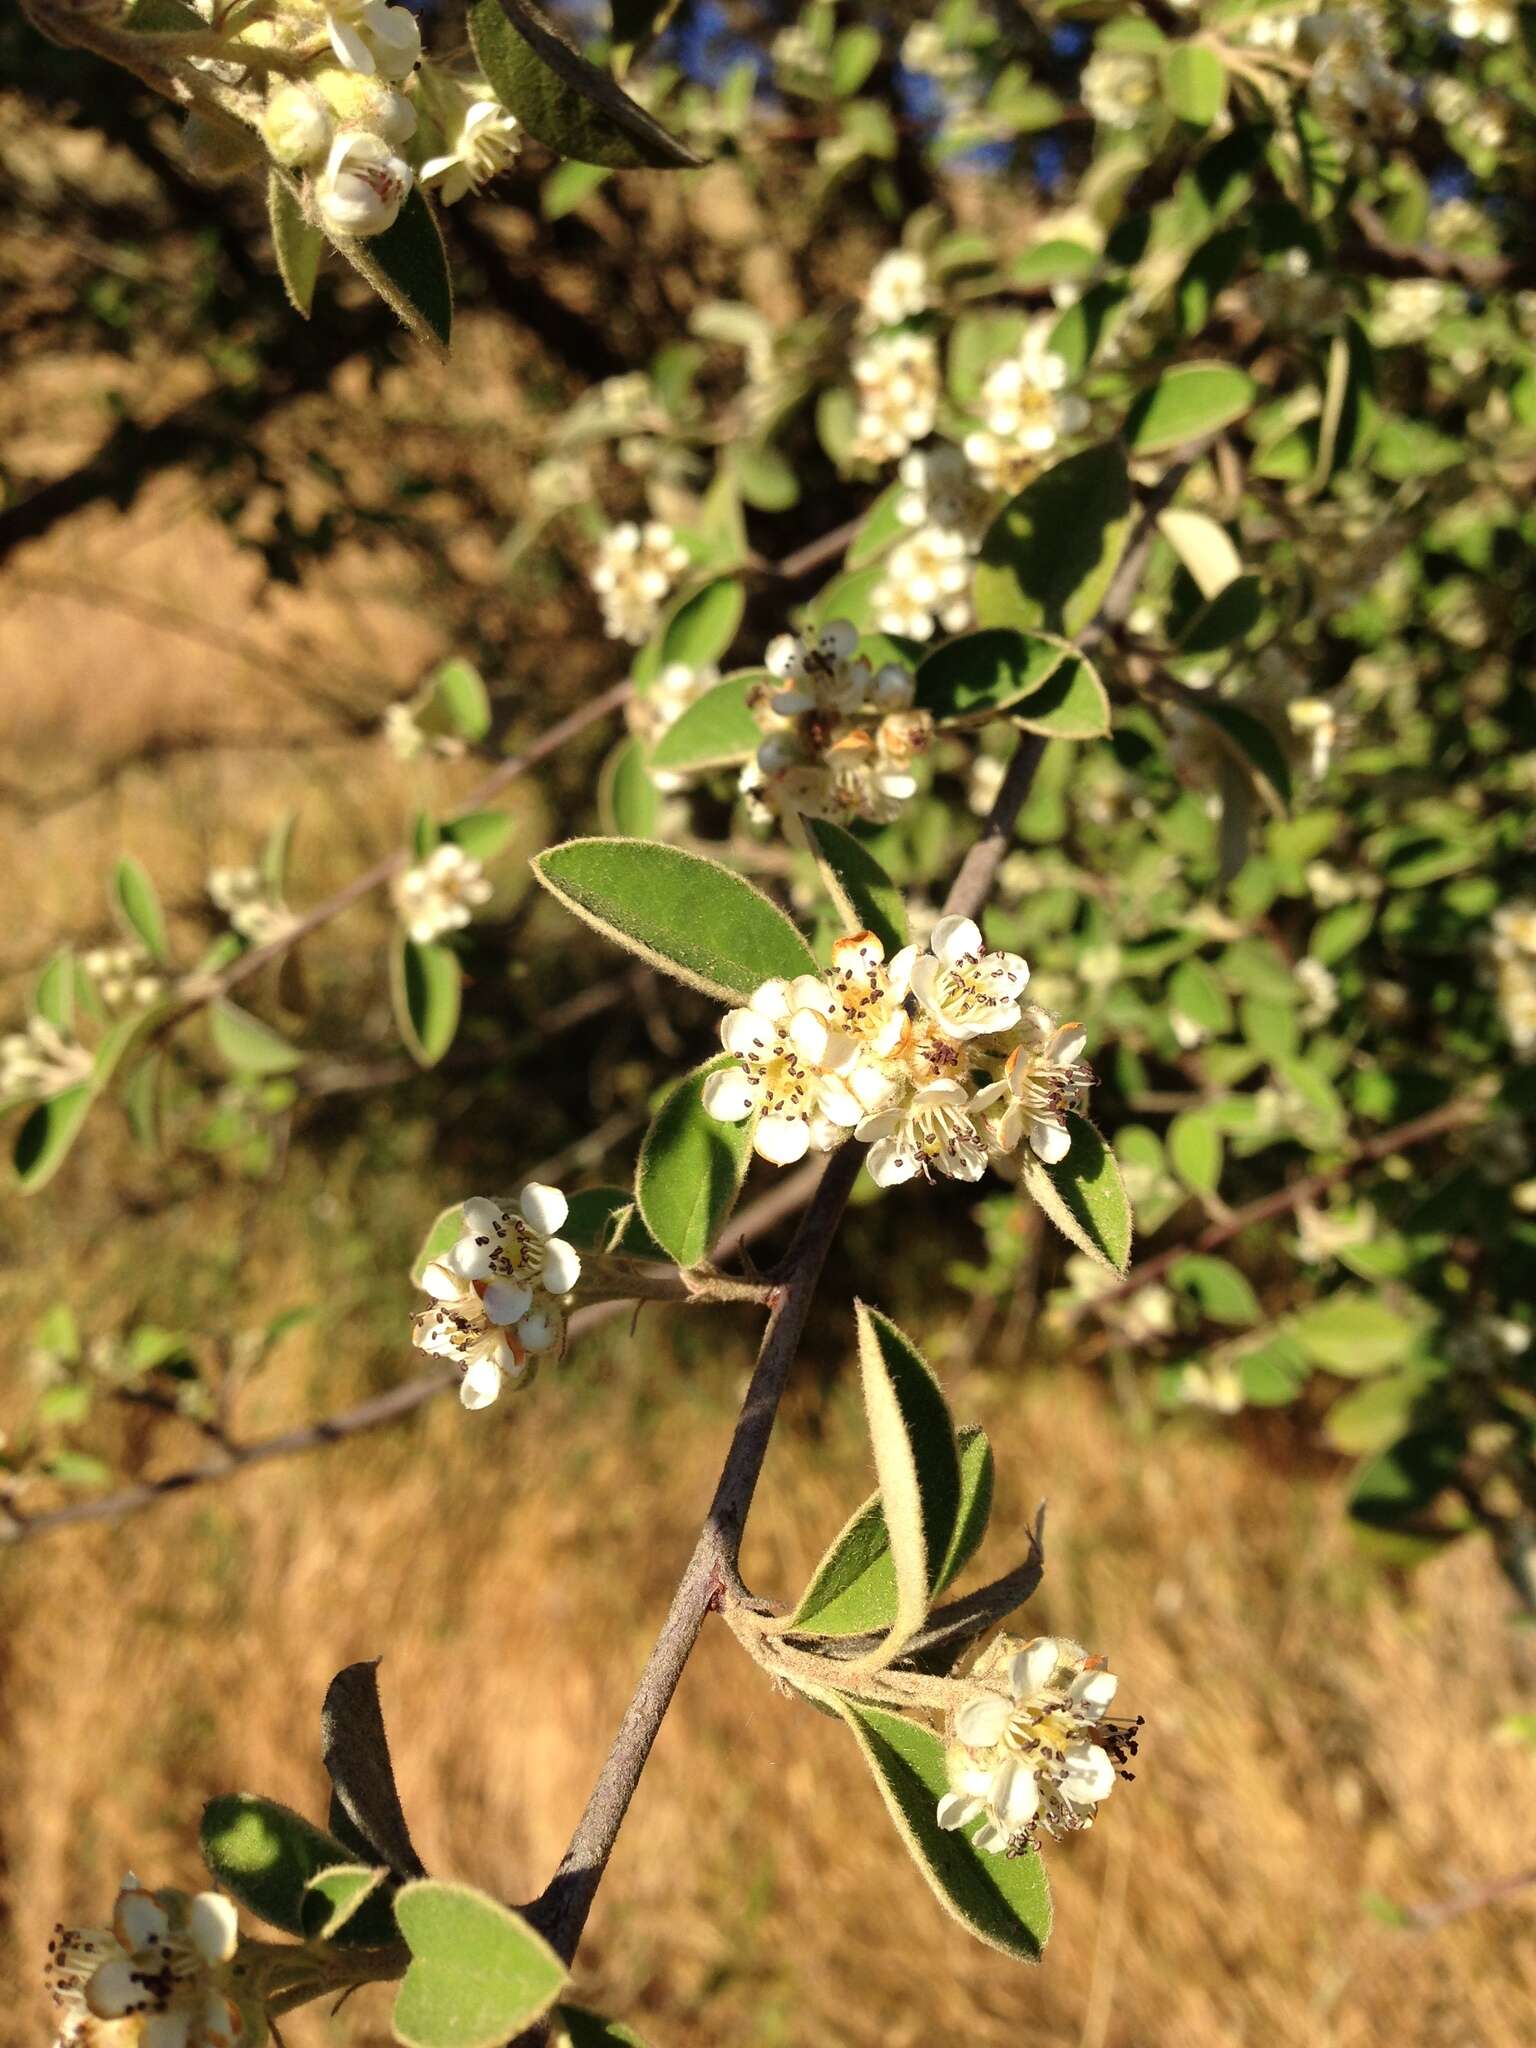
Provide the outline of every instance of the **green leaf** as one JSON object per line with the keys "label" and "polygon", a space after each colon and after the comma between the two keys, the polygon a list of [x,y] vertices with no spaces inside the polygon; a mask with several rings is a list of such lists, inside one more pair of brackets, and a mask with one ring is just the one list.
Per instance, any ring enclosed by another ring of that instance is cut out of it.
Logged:
{"label": "green leaf", "polygon": [[869,24],[859,23],[846,28],[836,38],[831,54],[831,81],[834,92],[839,98],[846,98],[859,89],[880,57],[882,45],[880,32]]}
{"label": "green leaf", "polygon": [[566,159],[557,163],[543,180],[540,189],[541,208],[546,221],[555,222],[574,212],[607,181],[612,173],[603,167]]}
{"label": "green leaf", "polygon": [[113,897],[117,907],[131,931],[154,961],[163,965],[169,957],[164,916],[154,884],[141,863],[130,857],[124,857],[117,863],[113,879]]}
{"label": "green leaf", "polygon": [[441,840],[455,845],[476,860],[484,863],[494,858],[504,847],[514,831],[514,820],[508,813],[494,809],[467,813],[448,821],[441,828]]}
{"label": "green leaf", "polygon": [[[890,1631],[898,1614],[896,1576],[880,1493],[876,1492],[858,1509],[824,1554],[785,1628],[786,1632],[843,1636]],[[931,1591],[935,1597],[948,1587],[980,1545],[990,1513],[994,1479],[992,1450],[983,1430],[964,1426],[957,1434],[960,1480],[960,1498],[954,1533]]]}
{"label": "green leaf", "polygon": [[1410,1434],[1365,1463],[1355,1474],[1349,1497],[1349,1512],[1354,1519],[1372,1528],[1395,1529],[1424,1515],[1456,1474],[1459,1448],[1450,1433],[1422,1431]]}
{"label": "green leaf", "polygon": [[1245,372],[1223,363],[1201,362],[1173,366],[1132,404],[1125,423],[1125,436],[1132,450],[1142,455],[1173,449],[1220,431],[1250,412],[1259,395],[1259,387]]}
{"label": "green leaf", "polygon": [[898,1831],[930,1887],[946,1910],[984,1944],[1024,1962],[1038,1962],[1051,1930],[1051,1910],[1047,1878],[1037,1850],[1016,1858],[982,1854],[969,1839],[974,1829],[942,1830],[936,1820],[937,1803],[949,1790],[942,1743],[937,1734],[895,1714],[828,1693],[820,1696],[852,1729]]}
{"label": "green leaf", "polygon": [[1267,724],[1253,714],[1225,700],[1210,699],[1207,694],[1193,691],[1179,695],[1180,704],[1212,725],[1217,740],[1229,757],[1247,774],[1261,798],[1275,812],[1285,809],[1291,801],[1292,785],[1288,766],[1279,744]]}
{"label": "green leaf", "polygon": [[451,1047],[459,1024],[463,970],[452,947],[436,942],[420,943],[401,933],[391,950],[391,992],[398,1029],[411,1056],[424,1068],[436,1065]]}
{"label": "green leaf", "polygon": [[555,2009],[556,2028],[564,2031],[559,2037],[563,2048],[648,2048],[643,2038],[631,2028],[584,2008],[561,2004]]}
{"label": "green leaf", "polygon": [[870,931],[880,940],[888,961],[907,944],[906,908],[900,891],[865,846],[847,830],[832,822],[806,817],[803,821],[807,842],[817,860],[825,882],[850,932]]}
{"label": "green leaf", "polygon": [[29,1194],[39,1191],[58,1171],[79,1134],[96,1092],[92,1083],[80,1083],[34,1105],[22,1121],[13,1144],[13,1166],[21,1189]]}
{"label": "green leaf", "polygon": [[907,530],[898,515],[898,508],[907,488],[898,482],[887,487],[870,505],[843,559],[848,572],[865,568],[878,561]]}
{"label": "green leaf", "polygon": [[1104,444],[1073,455],[1034,480],[1000,512],[984,539],[973,586],[977,623],[984,627],[1044,628],[1072,636],[1088,624],[1101,604],[1124,548],[1131,511],[1131,493],[1123,452],[1117,444]]}
{"label": "green leaf", "polygon": [[215,1798],[204,1807],[200,1831],[200,1850],[211,1875],[238,1903],[268,1923],[294,1935],[305,1935],[305,1894],[314,1879],[326,1871],[356,1861],[343,1844],[284,1805],[252,1795],[235,1794]]}
{"label": "green leaf", "polygon": [[302,1064],[305,1055],[276,1030],[225,998],[213,1003],[209,1013],[210,1034],[217,1053],[234,1074],[266,1076],[290,1072]]}
{"label": "green leaf", "polygon": [[76,994],[76,965],[72,950],[66,947],[51,956],[40,971],[33,992],[32,1006],[38,1016],[65,1038],[72,1036],[75,1022]]}
{"label": "green leaf", "polygon": [[532,136],[565,157],[614,168],[673,168],[698,166],[703,160],[669,132],[603,72],[588,63],[531,0],[470,0],[467,15],[475,57],[497,96]]}
{"label": "green leaf", "polygon": [[398,1939],[389,1900],[383,1889],[390,1883],[390,1872],[385,1868],[353,1863],[339,1865],[320,1873],[307,1887],[304,1908],[307,1937],[346,1946],[383,1947]]}
{"label": "green leaf", "polygon": [[418,339],[445,351],[451,340],[453,308],[452,284],[440,227],[420,188],[413,185],[394,224],[382,234],[364,239],[337,238],[337,246]]}
{"label": "green leaf", "polygon": [[735,1063],[724,1055],[707,1062],[677,1083],[664,1097],[641,1144],[636,1171],[636,1197],[643,1222],[650,1235],[679,1266],[694,1266],[707,1257],[733,1206],[751,1156],[752,1118],[730,1125],[706,1113],[701,1095],[707,1076]]}
{"label": "green leaf", "polygon": [[1180,634],[1179,647],[1180,655],[1196,655],[1214,652],[1245,639],[1252,633],[1263,612],[1263,586],[1257,575],[1247,574],[1238,577],[1198,609]]}
{"label": "green leaf", "polygon": [[1019,728],[1049,738],[1078,741],[1105,736],[1110,730],[1110,705],[1108,695],[1095,667],[1082,655],[1073,653],[1038,690],[1015,707],[1010,715]]}
{"label": "green leaf", "polygon": [[448,734],[474,744],[484,740],[490,729],[492,718],[490,698],[484,681],[476,668],[465,659],[454,657],[439,665],[430,679],[428,700],[417,717],[417,723],[427,732]]}
{"label": "green leaf", "polygon": [[1195,959],[1185,959],[1174,971],[1168,983],[1167,1006],[1170,1011],[1188,1019],[1210,1037],[1221,1036],[1232,1028],[1233,1016],[1231,1001],[1213,969],[1205,962]]}
{"label": "green leaf", "polygon": [[1072,650],[1065,641],[993,627],[959,635],[923,658],[917,671],[916,703],[939,720],[986,719],[1008,710],[1034,694],[1061,667]]}
{"label": "green leaf", "polygon": [[1437,1374],[1436,1370],[1410,1367],[1361,1384],[1333,1404],[1324,1420],[1324,1431],[1331,1445],[1351,1454],[1376,1454],[1386,1449],[1409,1431],[1409,1424]]}
{"label": "green leaf", "polygon": [[597,802],[599,817],[610,833],[641,839],[653,836],[660,816],[661,797],[649,774],[645,753],[638,741],[631,737],[620,742],[607,756],[598,779]]}
{"label": "green leaf", "polygon": [[422,1866],[411,1841],[395,1782],[377,1684],[377,1659],[359,1661],[341,1669],[328,1687],[322,1710],[322,1759],[345,1818],[377,1860],[399,1876],[421,1876]]}
{"label": "green leaf", "polygon": [[1221,1124],[1209,1111],[1195,1110],[1180,1113],[1173,1118],[1166,1137],[1167,1158],[1174,1171],[1187,1186],[1201,1193],[1214,1194],[1219,1183],[1224,1159],[1224,1144]]}
{"label": "green leaf", "polygon": [[568,1979],[565,1967],[548,1943],[523,1918],[494,1899],[463,1886],[423,1880],[402,1887],[395,1899],[395,1916],[413,1957],[393,2008],[393,2032],[405,2048],[496,2048],[548,2010]]}
{"label": "green leaf", "polygon": [[570,841],[536,856],[531,864],[538,881],[569,910],[617,943],[688,984],[729,1003],[744,1002],[764,980],[817,971],[809,946],[787,916],[743,879],[714,861],[651,841],[590,838]]}
{"label": "green leaf", "polygon": [[1418,1327],[1377,1296],[1346,1289],[1289,1319],[1287,1331],[1312,1363],[1342,1377],[1361,1378],[1383,1371],[1401,1361],[1416,1340]]}
{"label": "green leaf", "polygon": [[737,635],[745,609],[745,590],[735,578],[723,577],[711,581],[682,599],[674,608],[661,633],[659,667],[677,663],[695,670],[722,661]]}
{"label": "green leaf", "polygon": [[426,1267],[450,1248],[463,1232],[462,1204],[456,1201],[440,1211],[426,1233],[411,1265],[410,1275],[412,1286],[419,1286]]}
{"label": "green leaf", "polygon": [[748,692],[760,681],[760,672],[750,671],[720,682],[686,708],[653,746],[649,765],[656,770],[692,773],[743,762],[754,755],[764,736],[747,703]]}
{"label": "green leaf", "polygon": [[609,1252],[665,1262],[669,1255],[648,1233],[639,1217],[633,1193],[615,1186],[577,1190],[570,1195],[568,1215],[559,1235],[579,1250],[597,1253]]}
{"label": "green leaf", "polygon": [[1049,1167],[1026,1147],[1022,1154],[1021,1184],[1064,1236],[1097,1263],[1121,1277],[1128,1271],[1133,1234],[1132,1212],[1114,1155],[1100,1133],[1083,1117],[1069,1112],[1065,1120],[1072,1140],[1064,1159]]}
{"label": "green leaf", "polygon": [[274,168],[268,176],[268,214],[278,271],[291,306],[303,319],[310,315],[325,239],[324,233],[305,218],[303,210],[287,179]]}
{"label": "green leaf", "polygon": [[856,1305],[862,1385],[896,1587],[896,1611],[882,1647],[860,1662],[864,1668],[877,1668],[891,1661],[924,1623],[931,1591],[951,1548],[960,1508],[960,1469],[955,1433],[938,1383],[919,1351],[889,1319],[860,1301]]}
{"label": "green leaf", "polygon": [[1308,951],[1318,960],[1330,967],[1356,950],[1375,923],[1376,907],[1372,901],[1341,904],[1323,915],[1313,929],[1308,944]]}
{"label": "green leaf", "polygon": [[1170,1286],[1193,1295],[1208,1320],[1237,1327],[1250,1327],[1261,1319],[1260,1305],[1248,1280],[1237,1268],[1225,1260],[1208,1254],[1189,1254],[1175,1261],[1168,1274]]}
{"label": "green leaf", "polygon": [[1164,56],[1164,78],[1169,104],[1180,120],[1201,128],[1208,128],[1225,108],[1227,94],[1227,73],[1218,56],[1206,45],[1186,41],[1173,44]]}

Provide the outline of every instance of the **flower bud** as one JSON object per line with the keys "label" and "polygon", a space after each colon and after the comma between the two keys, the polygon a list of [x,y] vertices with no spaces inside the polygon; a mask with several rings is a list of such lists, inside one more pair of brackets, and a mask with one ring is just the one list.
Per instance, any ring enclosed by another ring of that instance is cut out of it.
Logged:
{"label": "flower bud", "polygon": [[325,154],[332,137],[332,119],[322,99],[304,84],[289,83],[279,86],[269,99],[262,120],[262,132],[272,158],[281,165],[296,167],[316,162]]}
{"label": "flower bud", "polygon": [[383,233],[394,224],[412,181],[412,170],[379,136],[359,131],[345,131],[335,137],[324,169],[316,183],[316,203],[323,225],[332,233],[363,238]]}

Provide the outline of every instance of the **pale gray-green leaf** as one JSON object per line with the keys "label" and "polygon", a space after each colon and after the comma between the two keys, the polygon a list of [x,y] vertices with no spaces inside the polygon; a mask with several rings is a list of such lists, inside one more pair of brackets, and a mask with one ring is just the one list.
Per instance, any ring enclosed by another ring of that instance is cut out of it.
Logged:
{"label": "pale gray-green leaf", "polygon": [[1048,1167],[1026,1146],[1023,1150],[1021,1180],[1025,1189],[1062,1233],[1095,1262],[1122,1277],[1128,1268],[1133,1234],[1132,1210],[1112,1151],[1094,1126],[1081,1116],[1069,1113],[1065,1119],[1072,1140],[1064,1159]]}
{"label": "pale gray-green leaf", "polygon": [[401,934],[391,950],[391,990],[397,1024],[406,1047],[416,1061],[425,1068],[435,1065],[450,1048],[458,1028],[463,974],[456,954],[449,946],[435,942],[421,943]]}
{"label": "pale gray-green leaf", "polygon": [[118,861],[114,872],[112,890],[114,902],[130,930],[155,962],[164,965],[168,957],[166,926],[158,894],[150,877],[140,862],[127,855]]}
{"label": "pale gray-green leaf", "polygon": [[763,735],[747,704],[747,692],[761,679],[755,671],[721,681],[685,709],[654,745],[649,761],[653,770],[693,773],[744,762],[755,753]]}
{"label": "pale gray-green leaf", "polygon": [[232,1071],[239,1075],[268,1076],[291,1071],[301,1064],[305,1055],[276,1030],[227,999],[219,999],[209,1010],[210,1035],[217,1053]]}
{"label": "pale gray-green leaf", "polygon": [[906,907],[900,892],[874,857],[853,834],[837,824],[807,817],[802,820],[809,846],[817,861],[830,892],[850,932],[870,931],[880,940],[888,960],[907,944]]}
{"label": "pale gray-green leaf", "polygon": [[752,1120],[731,1125],[709,1115],[702,1105],[703,1085],[710,1074],[734,1063],[724,1056],[711,1060],[678,1082],[665,1096],[642,1141],[636,1171],[636,1197],[643,1222],[650,1235],[679,1266],[694,1266],[707,1257],[733,1206],[751,1156]]}
{"label": "pale gray-green leaf", "polygon": [[274,168],[268,174],[268,214],[278,271],[290,304],[301,317],[309,318],[325,242],[324,233],[306,219],[302,207],[287,178]]}
{"label": "pale gray-green leaf", "polygon": [[567,1979],[566,1968],[547,1942],[519,1915],[492,1898],[467,1887],[424,1880],[402,1887],[395,1899],[395,1917],[413,1956],[394,2006],[392,2029],[404,2048],[495,2048],[550,2009]]}

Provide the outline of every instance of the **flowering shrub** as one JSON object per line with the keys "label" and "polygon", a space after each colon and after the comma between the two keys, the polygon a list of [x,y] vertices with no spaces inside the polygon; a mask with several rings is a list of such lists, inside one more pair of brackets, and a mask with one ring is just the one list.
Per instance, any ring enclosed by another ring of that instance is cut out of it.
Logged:
{"label": "flowering shrub", "polygon": [[[1064,1636],[991,1635],[1037,1590],[1045,1547],[952,1597],[987,1532],[994,1447],[952,1415],[938,1369],[890,1315],[861,1299],[850,1310],[876,1483],[795,1597],[744,1588],[739,1545],[777,1411],[849,1199],[908,1205],[889,1243],[941,1243],[982,1342],[1023,1297],[1060,1356],[1087,1322],[1152,1414],[1197,1410],[1206,1430],[1263,1407],[1350,1465],[1346,1510],[1371,1556],[1400,1568],[1480,1531],[1520,1601],[1536,1602],[1529,1263],[1536,1242],[1530,1055],[1536,1050],[1536,932],[1527,825],[1536,743],[1523,673],[1536,390],[1523,176],[1504,146],[1536,99],[1514,9],[1466,0],[1437,16],[1167,5],[1028,22],[957,4],[888,36],[859,10],[816,3],[717,80],[658,6],[614,8],[611,34],[580,51],[527,0],[469,0],[467,53],[391,0],[25,4],[46,35],[123,67],[183,111],[190,166],[260,175],[274,259],[296,314],[340,317],[316,282],[334,252],[428,350],[448,349],[460,265],[475,337],[438,375],[488,350],[487,276],[587,356],[580,394],[531,396],[510,532],[504,455],[459,448],[497,528],[467,567],[466,645],[499,578],[608,665],[581,701],[513,746],[510,717],[547,697],[519,643],[496,653],[522,695],[455,657],[364,722],[415,808],[400,845],[359,876],[291,874],[290,820],[205,882],[216,917],[172,903],[133,856],[108,877],[111,936],[46,960],[0,1048],[21,1188],[76,1170],[114,1100],[147,1146],[220,1151],[266,1174],[346,1005],[257,977],[367,895],[393,908],[376,1003],[359,1004],[360,1046],[391,1017],[405,1067],[472,1089],[556,1028],[508,1011],[556,967],[577,985],[536,1089],[639,1104],[612,1180],[579,1185],[616,1144],[579,1133],[562,1193],[506,1118],[510,1194],[423,1201],[418,1308],[399,1345],[474,1412],[516,1392],[529,1428],[553,1428],[589,1322],[617,1303],[746,1304],[766,1315],[760,1354],[698,1548],[561,1869],[522,1909],[421,1869],[393,1786],[373,1665],[343,1669],[323,1707],[327,1824],[255,1795],[213,1800],[199,1838],[216,1893],[121,1889],[110,1927],[60,1929],[48,1967],[61,2041],[233,2048],[304,2002],[395,1982],[394,2035],[410,2048],[489,2048],[529,2027],[595,2039],[565,1994],[589,1909],[673,1687],[709,1614],[719,1613],[751,1663],[845,1727],[934,1896],[986,1944],[1037,1961],[1051,1927],[1045,1862],[1114,1807],[1142,1739],[1104,1659]],[[40,1534],[111,1473],[75,1442],[99,1386],[180,1375],[161,1405],[215,1427],[178,1340],[84,1347],[71,1323],[40,1346],[57,1401],[2,1446],[6,1534]],[[652,288],[630,226],[726,201],[741,207],[785,234]],[[666,332],[614,367],[589,310],[619,302],[618,245],[635,291],[686,294]],[[407,521],[415,392],[378,389],[366,424],[389,518]],[[582,210],[594,281],[578,311],[508,253]],[[622,735],[559,788],[568,837],[514,784],[614,715]],[[615,1062],[581,1038],[612,953],[627,1036]],[[766,1272],[745,1258],[756,1159],[770,1220],[801,1219]],[[896,1257],[866,1287],[895,1303],[906,1284]]]}

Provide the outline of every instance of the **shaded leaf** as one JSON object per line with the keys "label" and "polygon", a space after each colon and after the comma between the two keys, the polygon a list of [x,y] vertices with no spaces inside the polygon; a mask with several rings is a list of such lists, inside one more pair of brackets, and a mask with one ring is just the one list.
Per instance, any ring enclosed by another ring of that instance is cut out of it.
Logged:
{"label": "shaded leaf", "polygon": [[1112,1150],[1093,1125],[1081,1116],[1069,1113],[1065,1119],[1071,1136],[1071,1148],[1062,1160],[1049,1167],[1026,1147],[1022,1154],[1021,1183],[1062,1234],[1094,1261],[1120,1276],[1128,1270],[1133,1232],[1132,1212]]}
{"label": "shaded leaf", "polygon": [[397,1026],[408,1051],[423,1068],[435,1065],[451,1047],[459,1024],[463,972],[453,948],[437,942],[420,943],[401,933],[391,950],[391,990]]}
{"label": "shaded leaf", "polygon": [[58,1172],[79,1134],[96,1093],[92,1083],[81,1083],[32,1106],[19,1127],[13,1146],[13,1166],[22,1191],[29,1193],[37,1192]]}
{"label": "shaded leaf", "polygon": [[274,168],[268,175],[268,214],[278,271],[290,304],[301,317],[309,318],[325,242],[324,233],[308,221],[287,179]]}
{"label": "shaded leaf", "polygon": [[337,1674],[327,1690],[322,1709],[322,1760],[341,1806],[376,1858],[401,1877],[421,1876],[423,1868],[411,1842],[395,1782],[378,1690],[377,1659],[352,1663]]}
{"label": "shaded leaf", "polygon": [[598,815],[609,832],[633,838],[648,838],[656,831],[662,798],[649,774],[644,749],[637,740],[628,736],[607,755],[598,782],[597,799]]}
{"label": "shaded leaf", "polygon": [[387,1890],[391,1878],[388,1869],[360,1864],[342,1864],[320,1873],[308,1886],[304,1909],[308,1937],[345,1946],[383,1947],[398,1939]]}
{"label": "shaded leaf", "polygon": [[679,1266],[694,1266],[707,1257],[733,1206],[751,1156],[752,1118],[730,1125],[706,1113],[701,1095],[708,1075],[735,1063],[724,1055],[705,1063],[667,1092],[642,1141],[636,1171],[636,1196],[642,1220],[650,1235]]}
{"label": "shaded leaf", "polygon": [[236,1794],[214,1798],[204,1809],[200,1830],[200,1850],[212,1877],[240,1904],[260,1918],[290,1934],[305,1935],[305,1895],[313,1880],[325,1871],[352,1863],[355,1859],[339,1841],[282,1804],[255,1796]]}
{"label": "shaded leaf", "polygon": [[1104,444],[1083,451],[1054,466],[1020,492],[999,514],[984,539],[974,583],[974,607],[980,626],[1036,628],[1073,635],[1087,625],[1101,604],[1124,547],[1132,503],[1124,455],[1118,444]]}
{"label": "shaded leaf", "polygon": [[1008,710],[1031,697],[1063,664],[1072,650],[1066,642],[1003,628],[984,629],[956,636],[922,659],[917,672],[916,703],[939,720],[984,719]]}
{"label": "shaded leaf", "polygon": [[1218,432],[1251,411],[1260,389],[1248,374],[1230,365],[1212,362],[1175,365],[1135,401],[1126,418],[1125,433],[1128,444],[1138,455],[1166,451]]}
{"label": "shaded leaf", "polygon": [[289,1072],[301,1065],[305,1055],[275,1029],[225,998],[213,1003],[209,1012],[210,1035],[217,1053],[235,1074],[265,1076]]}
{"label": "shaded leaf", "polygon": [[802,820],[808,844],[816,858],[828,888],[850,932],[869,931],[881,941],[887,961],[907,944],[907,919],[903,896],[872,854],[853,834],[833,822],[806,817]]}
{"label": "shaded leaf", "polygon": [[376,290],[414,336],[445,351],[451,341],[453,306],[452,286],[442,234],[434,212],[418,186],[413,186],[392,226],[380,235],[361,239],[338,237],[335,245]]}
{"label": "shaded leaf", "polygon": [[695,772],[744,762],[755,754],[763,735],[746,701],[749,690],[761,679],[756,671],[723,680],[686,708],[654,745],[650,759],[651,768],[671,772]]}

